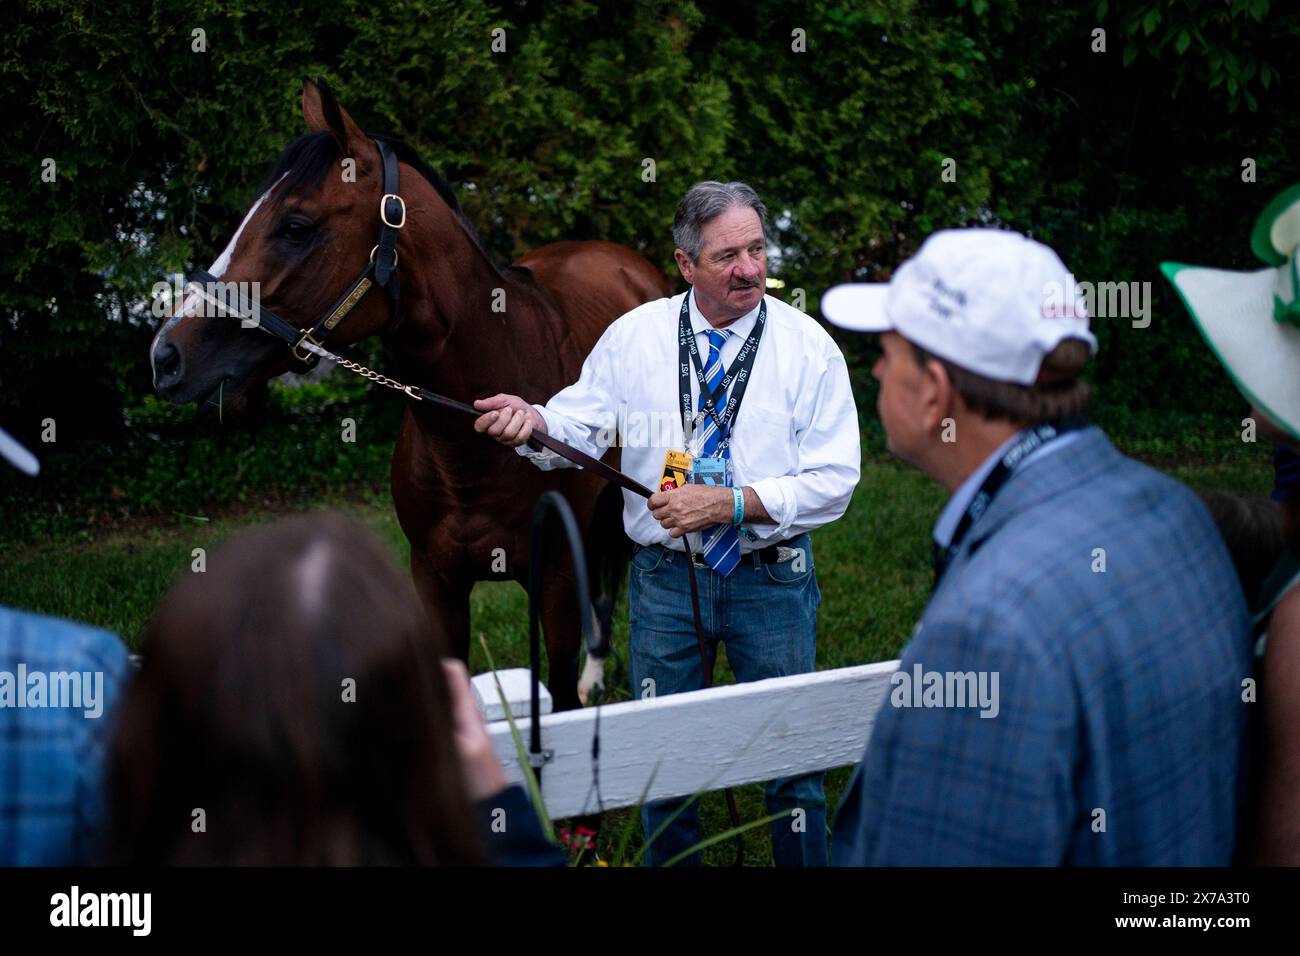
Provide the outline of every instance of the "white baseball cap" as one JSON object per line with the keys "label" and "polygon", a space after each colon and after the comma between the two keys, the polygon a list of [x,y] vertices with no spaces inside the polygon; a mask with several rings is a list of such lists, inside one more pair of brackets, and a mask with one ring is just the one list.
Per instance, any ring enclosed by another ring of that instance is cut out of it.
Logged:
{"label": "white baseball cap", "polygon": [[821,313],[836,326],[855,331],[876,333],[895,331],[932,354],[987,378],[1030,386],[1037,380],[1042,359],[1066,338],[1085,340],[1095,355],[1097,343],[1089,328],[1086,308],[1072,274],[1051,248],[1017,233],[990,228],[946,229],[930,236],[914,256],[898,266],[889,283],[853,283],[832,287],[821,299]]}
{"label": "white baseball cap", "polygon": [[39,472],[39,463],[34,455],[2,429],[0,429],[0,456],[25,473],[31,476],[36,476]]}
{"label": "white baseball cap", "polygon": [[1277,195],[1258,217],[1250,240],[1253,253],[1270,267],[1251,271],[1235,271],[1191,266],[1170,262],[1162,263],[1162,270],[1171,281],[1200,331],[1241,392],[1260,412],[1300,441],[1300,263],[1300,185],[1295,185]]}

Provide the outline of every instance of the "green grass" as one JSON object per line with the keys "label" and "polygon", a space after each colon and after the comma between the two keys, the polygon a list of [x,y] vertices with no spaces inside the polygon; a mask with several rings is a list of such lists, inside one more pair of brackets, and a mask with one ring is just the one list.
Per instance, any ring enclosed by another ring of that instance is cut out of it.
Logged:
{"label": "green grass", "polygon": [[[0,567],[0,604],[71,618],[112,630],[134,647],[151,611],[176,575],[189,573],[192,548],[212,548],[247,524],[274,520],[290,510],[336,508],[357,517],[388,543],[403,566],[408,552],[384,483],[370,483],[312,501],[308,506],[286,502],[274,510],[255,505],[232,514],[205,516],[199,509],[165,515],[96,534],[72,519],[67,534],[54,533],[39,540],[5,545]],[[946,495],[936,484],[873,449],[864,458],[862,477],[846,516],[814,534],[814,558],[823,597],[819,620],[818,666],[825,669],[896,657],[926,603],[931,582],[929,532]],[[1229,488],[1263,495],[1272,487],[1268,447],[1225,443],[1209,454],[1198,448],[1195,461],[1135,442],[1134,450],[1196,489]],[[514,583],[480,583],[471,595],[474,635],[484,635],[500,667],[528,666],[527,598]],[[627,699],[627,609],[623,602],[616,613],[615,653],[606,674],[616,698]],[[704,796],[701,809],[704,836],[719,833],[731,826],[721,792]],[[736,789],[742,822],[765,815],[761,784]],[[764,827],[745,834],[747,863],[771,864],[770,845]],[[602,847],[608,852],[630,811],[608,813],[602,833]],[[827,772],[827,798],[833,811],[851,771],[847,768]],[[731,841],[707,848],[705,862],[726,866],[733,856]],[[471,672],[488,669],[477,639],[471,642]],[[717,683],[734,682],[724,651],[719,656]],[[633,837],[633,848],[640,845],[639,827]]]}

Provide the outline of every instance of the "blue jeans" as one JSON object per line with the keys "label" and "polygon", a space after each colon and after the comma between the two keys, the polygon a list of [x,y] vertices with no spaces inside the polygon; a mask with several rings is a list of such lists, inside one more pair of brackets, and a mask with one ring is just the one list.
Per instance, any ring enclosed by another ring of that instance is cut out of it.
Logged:
{"label": "blue jeans", "polygon": [[[707,568],[696,567],[702,621],[710,667],[715,663],[718,640],[726,643],[728,660],[739,682],[813,671],[815,663],[816,615],[821,596],[814,573],[810,537],[803,533],[785,544],[803,551],[803,559],[765,565],[746,556],[726,578]],[[630,670],[633,699],[697,690],[704,684],[691,607],[686,554],[656,546],[639,549],[633,559],[629,584]],[[767,813],[803,809],[802,820],[792,813],[771,823],[772,853],[777,866],[825,866],[828,862],[823,771],[769,782],[766,787]],[[682,811],[647,850],[643,858],[646,865],[659,865],[701,840],[697,799]],[[642,822],[646,840],[689,798],[655,801],[642,808]],[[699,852],[679,861],[684,865],[700,865]]]}

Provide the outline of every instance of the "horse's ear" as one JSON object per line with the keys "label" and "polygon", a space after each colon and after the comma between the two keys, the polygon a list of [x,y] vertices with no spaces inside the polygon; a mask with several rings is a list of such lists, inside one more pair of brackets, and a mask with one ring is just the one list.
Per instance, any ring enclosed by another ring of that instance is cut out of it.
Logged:
{"label": "horse's ear", "polygon": [[304,118],[312,131],[327,130],[333,135],[344,155],[352,155],[350,144],[363,143],[366,138],[365,134],[337,101],[324,79],[319,77],[315,82],[309,79],[304,79],[302,107]]}

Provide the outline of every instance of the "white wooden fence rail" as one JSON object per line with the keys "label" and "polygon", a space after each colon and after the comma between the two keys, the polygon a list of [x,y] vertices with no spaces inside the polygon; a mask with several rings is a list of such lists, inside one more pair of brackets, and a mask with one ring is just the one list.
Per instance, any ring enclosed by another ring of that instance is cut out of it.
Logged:
{"label": "white wooden fence rail", "polygon": [[[896,660],[607,705],[599,708],[600,749],[599,774],[601,802],[606,809],[637,805],[645,799],[660,799],[854,764],[861,758],[878,708],[890,690],[889,677],[899,666]],[[542,747],[552,753],[542,772],[542,794],[553,820],[597,810],[590,749],[597,712],[595,707],[542,716]],[[518,752],[507,721],[498,719],[487,726],[509,780],[522,782]],[[514,671],[503,683],[519,732],[527,747],[529,723],[526,694],[519,694],[521,675]],[[475,676],[473,685],[482,705],[500,701],[492,673]]]}

